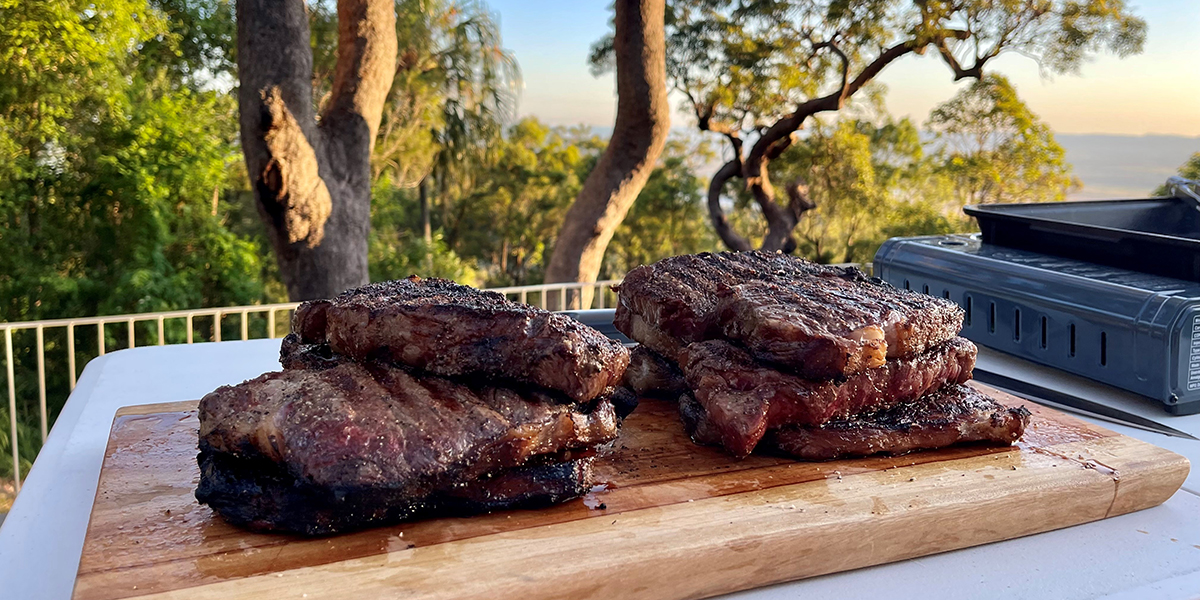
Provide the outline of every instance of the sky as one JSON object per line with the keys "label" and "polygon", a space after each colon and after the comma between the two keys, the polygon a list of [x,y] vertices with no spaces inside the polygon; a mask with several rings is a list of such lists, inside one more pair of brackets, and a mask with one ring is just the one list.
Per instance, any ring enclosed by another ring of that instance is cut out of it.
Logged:
{"label": "sky", "polygon": [[[1200,136],[1200,34],[1200,0],[1126,0],[1134,12],[1148,22],[1148,37],[1142,54],[1122,59],[1103,53],[1081,68],[1081,75],[1042,76],[1034,60],[1015,55],[1002,56],[988,65],[1011,79],[1024,100],[1058,133],[1073,134],[1171,135]],[[505,46],[513,51],[522,68],[524,85],[518,114],[536,116],[549,124],[611,127],[615,110],[615,86],[612,74],[596,78],[589,72],[587,58],[591,44],[609,30],[610,0],[490,0],[489,5],[499,16]],[[953,96],[965,83],[954,84],[947,68],[931,53],[924,57],[908,56],[891,65],[879,79],[888,86],[888,108],[893,114],[924,122],[931,108]],[[690,127],[686,114],[677,112],[673,116],[673,127]]]}

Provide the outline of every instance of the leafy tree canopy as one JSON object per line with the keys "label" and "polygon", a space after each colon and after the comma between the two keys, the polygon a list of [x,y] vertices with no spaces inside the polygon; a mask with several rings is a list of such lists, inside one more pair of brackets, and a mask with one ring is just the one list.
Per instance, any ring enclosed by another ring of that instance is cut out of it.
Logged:
{"label": "leafy tree canopy", "polygon": [[1067,192],[1081,184],[1070,175],[1071,168],[1065,161],[1065,150],[1056,142],[1051,128],[1029,109],[1006,78],[993,74],[977,80],[931,112],[926,128],[937,135],[938,153],[942,159],[942,172],[954,180],[959,204],[1049,201],[1065,200]]}

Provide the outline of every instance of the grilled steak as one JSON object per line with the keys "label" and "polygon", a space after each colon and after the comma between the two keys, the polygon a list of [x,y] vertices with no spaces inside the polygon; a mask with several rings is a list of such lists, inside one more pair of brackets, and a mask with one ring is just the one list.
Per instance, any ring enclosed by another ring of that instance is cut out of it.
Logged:
{"label": "grilled steak", "polygon": [[508,301],[503,295],[484,291],[440,279],[421,279],[414,276],[404,280],[376,283],[342,293],[331,300],[308,302],[298,307],[293,320],[293,329],[304,343],[329,343],[332,351],[358,361],[387,360],[443,376],[463,376],[516,381],[560,391],[575,401],[586,401],[599,395],[607,388],[618,384],[628,362],[628,352],[621,344],[567,316]]}
{"label": "grilled steak", "polygon": [[809,378],[836,377],[881,365],[886,358],[911,356],[956,336],[962,322],[962,310],[949,301],[897,289],[878,279],[869,278],[856,269],[819,265],[787,255],[757,252],[729,252],[672,257],[631,271],[620,286],[620,298],[614,323],[622,332],[668,358],[676,359],[689,343],[720,337],[741,341],[757,358],[780,364]]}
{"label": "grilled steak", "polygon": [[591,457],[556,463],[536,464],[512,468],[468,482],[433,491],[426,497],[414,497],[402,491],[383,487],[327,487],[314,484],[296,476],[285,465],[259,457],[252,458],[205,450],[199,456],[201,476],[196,496],[233,524],[255,530],[296,533],[306,535],[324,535],[442,514],[460,515],[516,508],[534,508],[564,501],[585,494],[592,485]]}
{"label": "grilled steak", "polygon": [[831,270],[806,279],[784,282],[754,282],[725,289],[721,292],[718,311],[723,334],[730,339],[741,341],[757,358],[779,364],[812,378],[834,377],[882,365],[885,359],[912,356],[956,336],[962,325],[963,311],[956,305],[940,298],[899,290],[878,280],[871,280],[857,270],[826,267]]}
{"label": "grilled steak", "polygon": [[964,338],[954,338],[944,344],[914,357],[888,360],[883,366],[862,371],[840,380],[811,380],[778,370],[755,360],[745,351],[725,341],[712,340],[689,345],[683,352],[681,366],[697,401],[703,406],[724,447],[735,456],[746,456],[753,450],[767,430],[786,424],[815,425],[912,401],[949,383],[962,383],[970,378],[976,354],[976,347]]}
{"label": "grilled steak", "polygon": [[638,395],[656,396],[673,399],[688,390],[683,374],[675,364],[642,345],[638,345],[630,353],[630,363],[624,374],[624,384]]}
{"label": "grilled steak", "polygon": [[[758,449],[808,460],[824,460],[845,457],[858,457],[881,453],[902,454],[917,450],[939,448],[961,443],[982,442],[1010,444],[1019,439],[1028,423],[1031,414],[1024,408],[1010,408],[1003,406],[967,385],[950,385],[913,402],[854,417],[830,421],[820,426],[785,426],[768,431]],[[686,428],[696,443],[720,446],[722,437],[702,405],[687,394],[680,397],[680,410]]]}
{"label": "grilled steak", "polygon": [[829,422],[819,427],[783,427],[769,433],[762,445],[787,455],[814,460],[873,455],[879,453],[902,454],[916,450],[938,448],[966,442],[990,442],[998,444],[1013,444],[1022,434],[1031,416],[1027,408],[1007,408],[969,386],[953,385],[928,395],[914,403],[901,405],[869,415]]}
{"label": "grilled steak", "polygon": [[[521,391],[484,385],[470,386],[434,376],[412,374],[401,368],[369,363],[363,364],[336,358],[321,368],[294,368],[267,374],[235,386],[225,386],[205,396],[200,403],[200,457],[215,466],[197,491],[197,498],[223,513],[236,507],[254,483],[248,480],[243,487],[232,485],[227,476],[261,472],[265,482],[279,482],[285,476],[312,488],[304,494],[324,494],[326,498],[362,497],[365,506],[375,499],[386,500],[378,510],[343,516],[358,525],[376,524],[375,518],[402,518],[431,504],[445,505],[450,499],[436,500],[465,484],[537,461],[560,462],[591,453],[595,446],[614,440],[618,427],[612,404],[604,397],[585,405],[560,403],[552,395],[531,390]],[[309,531],[287,523],[304,521],[303,516],[274,515],[268,509],[298,506],[268,496],[261,507],[248,509],[259,517],[231,514],[230,519],[269,529],[277,521],[280,529]],[[312,524],[311,532],[329,533],[340,525]],[[554,484],[542,498],[558,497],[566,484]]]}

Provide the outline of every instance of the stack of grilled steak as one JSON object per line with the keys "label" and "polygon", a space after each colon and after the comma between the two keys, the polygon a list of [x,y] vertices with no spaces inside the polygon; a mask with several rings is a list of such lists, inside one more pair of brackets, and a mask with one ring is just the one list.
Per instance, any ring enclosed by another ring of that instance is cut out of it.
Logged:
{"label": "stack of grilled steak", "polygon": [[678,397],[684,422],[696,443],[720,445],[738,457],[761,448],[810,460],[904,452],[970,441],[1012,443],[1021,435],[1030,415],[1025,409],[1008,409],[963,384],[971,378],[977,348],[958,334],[963,318],[961,309],[949,301],[896,288],[853,269],[818,265],[782,254],[743,252],[678,256],[632,270],[621,285],[615,326],[641,344],[633,353],[625,381],[636,391]]}
{"label": "stack of grilled steak", "polygon": [[580,496],[590,488],[592,458],[598,447],[615,439],[618,423],[611,396],[629,361],[623,346],[567,317],[507,301],[504,297],[442,280],[411,278],[350,290],[331,300],[307,302],[298,308],[281,352],[282,370],[209,393],[200,403],[200,480],[196,496],[232,522],[255,529],[320,535],[439,513],[461,513],[543,505]]}

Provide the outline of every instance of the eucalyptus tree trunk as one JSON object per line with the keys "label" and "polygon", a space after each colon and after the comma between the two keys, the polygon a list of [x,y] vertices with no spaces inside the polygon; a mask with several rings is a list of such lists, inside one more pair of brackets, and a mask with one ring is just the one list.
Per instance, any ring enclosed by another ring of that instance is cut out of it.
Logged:
{"label": "eucalyptus tree trunk", "polygon": [[[545,282],[596,282],[607,245],[648,179],[665,144],[668,133],[670,112],[667,96],[665,66],[664,0],[616,0],[614,45],[618,100],[614,130],[608,146],[567,213],[557,237],[545,277]],[[568,294],[564,308],[589,307],[593,292],[588,286],[582,294]],[[556,309],[560,307],[560,295],[551,294],[550,300]]]}
{"label": "eucalyptus tree trunk", "polygon": [[368,281],[367,248],[370,223],[371,153],[396,64],[397,46],[393,0],[338,0],[338,55],[332,91],[319,119],[312,98],[313,63],[305,0],[237,0],[237,38],[241,142],[259,213],[268,229],[283,280],[293,301],[325,298]]}

